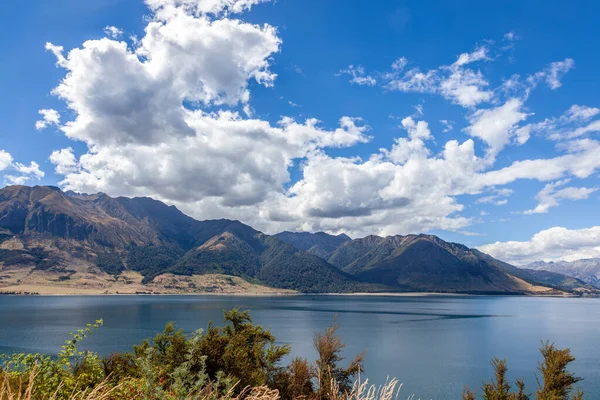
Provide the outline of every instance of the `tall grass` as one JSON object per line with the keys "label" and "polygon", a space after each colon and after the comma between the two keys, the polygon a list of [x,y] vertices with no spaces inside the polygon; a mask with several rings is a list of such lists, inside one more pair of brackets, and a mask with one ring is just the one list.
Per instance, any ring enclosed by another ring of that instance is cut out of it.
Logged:
{"label": "tall grass", "polygon": [[[331,387],[335,389],[328,398],[332,400],[397,400],[401,387],[397,379],[388,379],[385,384],[379,386],[369,385],[368,379],[363,381],[359,379],[353,383],[352,390],[348,393],[342,394],[335,388],[339,388],[339,383],[331,381]],[[210,387],[205,388],[199,393],[190,393],[182,398],[169,393],[164,393],[164,399],[225,400],[280,400],[279,391],[265,386],[248,387],[235,396],[233,389],[223,394]],[[0,400],[62,400],[65,398],[59,396],[59,391],[50,396],[41,396],[36,392],[35,379],[36,372],[32,372],[26,379],[21,378],[15,381],[10,380],[8,374],[3,374],[0,389]],[[144,394],[137,392],[122,392],[123,385],[112,386],[108,380],[106,380],[92,388],[71,394],[66,400],[106,400],[145,399]]]}

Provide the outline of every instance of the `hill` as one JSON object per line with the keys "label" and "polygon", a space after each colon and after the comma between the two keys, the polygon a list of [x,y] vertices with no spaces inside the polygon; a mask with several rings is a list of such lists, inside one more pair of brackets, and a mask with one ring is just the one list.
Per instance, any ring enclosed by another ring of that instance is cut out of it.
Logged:
{"label": "hill", "polygon": [[392,236],[387,237],[371,236],[345,242],[324,257],[330,263],[364,282],[383,284],[404,291],[424,291],[486,293],[550,293],[554,291],[581,291],[588,292],[594,289],[583,282],[564,275],[523,270],[493,258],[478,251],[456,243],[448,243],[435,236],[420,234],[422,235]]}
{"label": "hill", "polygon": [[318,257],[298,249],[278,239],[264,234],[238,221],[224,220],[197,221],[180,212],[177,208],[149,198],[113,198],[104,194],[87,195],[63,192],[55,187],[8,186],[0,191],[0,288],[37,287],[45,284],[82,289],[110,290],[116,286],[126,291],[128,282],[139,291],[146,285],[155,289],[158,282],[172,282],[163,291],[176,287],[184,291],[201,291],[185,277],[204,276],[235,276],[253,284],[285,290],[295,290],[303,292],[342,292],[372,290],[373,286],[364,284]]}
{"label": "hill", "polygon": [[48,291],[50,286],[58,292],[137,293],[241,292],[297,291],[309,293],[340,292],[420,291],[517,294],[532,293],[559,294],[561,290],[578,290],[579,281],[556,274],[523,271],[459,244],[449,243],[431,235],[417,235],[382,237],[372,236],[352,241],[347,235],[312,234],[285,232],[272,237],[238,221],[224,219],[198,221],[184,214],[175,207],[147,197],[134,198],[112,197],[102,193],[88,195],[62,191],[58,188],[45,186],[10,186],[0,190],[0,291]]}

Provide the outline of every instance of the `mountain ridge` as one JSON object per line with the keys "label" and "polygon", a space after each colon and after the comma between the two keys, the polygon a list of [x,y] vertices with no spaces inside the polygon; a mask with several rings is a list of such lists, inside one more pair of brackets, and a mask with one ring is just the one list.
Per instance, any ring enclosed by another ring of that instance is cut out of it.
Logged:
{"label": "mountain ridge", "polygon": [[395,286],[402,290],[415,291],[429,290],[434,291],[448,291],[478,293],[496,293],[537,291],[543,286],[558,290],[577,291],[588,293],[596,291],[584,282],[561,274],[523,270],[493,258],[488,255],[459,243],[446,242],[434,235],[422,234],[410,234],[405,236],[397,235],[384,237],[372,235],[342,243],[337,249],[324,256],[327,261],[361,280]]}
{"label": "mountain ridge", "polygon": [[540,261],[535,262],[525,265],[524,268],[537,271],[545,271],[563,274],[583,281],[595,287],[600,288],[600,258],[588,258],[569,262],[565,261],[548,262]]}
{"label": "mountain ridge", "polygon": [[[196,282],[203,276],[234,276],[252,284],[287,291],[292,290],[309,293],[430,291],[464,293],[561,294],[564,286],[544,287],[529,275],[520,278],[462,244],[446,242],[435,236],[425,234],[387,237],[370,236],[354,240],[343,234],[283,232],[272,237],[236,220],[221,219],[198,221],[186,215],[176,208],[148,197],[112,197],[106,194],[80,194],[46,186],[8,186],[0,190],[0,289],[46,284],[58,287],[81,287],[111,290],[117,285],[135,284],[141,288],[152,287],[154,291],[167,290],[165,282],[186,292],[199,292]],[[157,289],[158,281],[164,286]]]}
{"label": "mountain ridge", "polygon": [[[149,284],[157,277],[168,273],[183,276],[212,274],[239,276],[251,282],[281,289],[305,292],[343,292],[372,290],[372,286],[360,282],[315,256],[298,250],[292,246],[262,233],[238,221],[222,219],[198,221],[182,213],[177,208],[149,198],[111,197],[105,194],[89,195],[68,195],[54,187],[10,186],[0,190],[0,228],[5,236],[0,246],[0,260],[4,277],[19,266],[28,273],[21,280],[31,275],[41,275],[41,270],[66,284],[89,274],[95,275],[93,284],[97,284],[100,276],[106,281],[112,274],[117,280],[123,271],[134,272],[142,276],[141,284]],[[219,244],[228,248],[225,252],[203,245],[212,239],[217,240],[224,238],[230,239]],[[272,261],[286,254],[285,266],[274,274]],[[0,284],[12,283],[6,277]],[[77,271],[69,275],[64,271]]]}

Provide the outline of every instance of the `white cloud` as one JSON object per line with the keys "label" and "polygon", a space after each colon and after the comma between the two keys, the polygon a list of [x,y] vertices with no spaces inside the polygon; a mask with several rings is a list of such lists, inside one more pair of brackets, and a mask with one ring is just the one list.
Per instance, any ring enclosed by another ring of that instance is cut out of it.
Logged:
{"label": "white cloud", "polygon": [[546,78],[546,82],[552,90],[554,90],[562,86],[560,79],[571,69],[574,67],[574,61],[568,58],[563,61],[559,62],[555,62],[550,65]]}
{"label": "white cloud", "polygon": [[509,100],[503,105],[495,108],[475,111],[469,118],[470,126],[464,129],[469,135],[484,140],[489,146],[489,151],[490,155],[494,156],[514,139],[517,144],[523,144],[530,138],[517,129],[518,123],[526,119],[530,114],[523,112],[523,100],[515,98]]}
{"label": "white cloud", "polygon": [[567,72],[568,73],[575,65],[574,60],[569,58],[564,59],[566,60],[550,63],[546,69],[533,75],[528,78],[528,82],[533,86],[537,85],[541,81],[545,81],[548,86],[551,90],[555,90],[562,86],[561,80]]}
{"label": "white cloud", "polygon": [[[254,25],[233,17],[261,0],[147,0],[153,12],[142,35],[134,48],[110,38],[89,41],[65,54],[63,47],[50,44],[46,47],[57,57],[57,65],[65,70],[65,76],[53,93],[63,99],[75,118],[60,125],[67,138],[84,142],[88,150],[77,156],[71,148],[54,151],[49,157],[57,173],[64,176],[62,188],[85,192],[104,192],[114,195],[151,196],[173,204],[197,218],[235,218],[271,233],[286,229],[345,231],[357,235],[374,233],[391,234],[440,229],[460,231],[474,222],[460,214],[464,209],[457,196],[489,194],[499,196],[496,202],[503,202],[507,195],[504,186],[518,179],[555,180],[570,176],[585,177],[600,169],[600,145],[592,140],[565,143],[566,154],[550,159],[518,161],[500,170],[493,170],[493,160],[476,156],[474,140],[441,142],[441,151],[433,150],[434,136],[428,123],[417,115],[401,119],[402,134],[388,148],[380,149],[364,159],[353,157],[333,157],[328,150],[369,142],[368,127],[359,118],[341,117],[336,128],[311,118],[301,121],[283,116],[277,124],[251,116],[250,81],[270,87],[277,76],[269,69],[282,44],[276,29],[269,25]],[[468,108],[494,99],[483,75],[470,66],[489,58],[486,47],[460,55],[453,64],[422,73],[414,69],[405,71],[407,60],[396,60],[385,80],[390,89],[436,93]],[[526,116],[522,98],[511,98],[503,106],[472,112],[470,134],[485,141],[494,152],[522,137],[518,125]],[[352,68],[357,77],[376,80],[362,69]],[[292,182],[289,168],[299,167],[300,178]]]}
{"label": "white cloud", "polygon": [[77,115],[76,119],[65,124],[62,129],[68,137],[84,141],[91,145],[138,143],[160,143],[171,137],[192,137],[196,132],[185,122],[191,111],[183,106],[184,101],[199,106],[248,104],[250,97],[247,82],[251,79],[266,86],[272,85],[276,75],[269,71],[270,57],[279,50],[280,40],[275,29],[268,25],[258,26],[226,18],[213,21],[203,16],[195,17],[175,8],[172,14],[157,14],[144,29],[146,33],[134,53],[125,43],[106,39],[86,41],[81,48],[71,50],[65,58],[60,51],[56,53],[61,66],[69,72],[54,91]]}
{"label": "white cloud", "polygon": [[36,162],[32,161],[29,166],[19,163],[13,164],[12,169],[19,175],[5,175],[5,179],[8,184],[13,185],[23,185],[33,180],[39,180],[46,176],[44,172],[40,170],[39,166]]}
{"label": "white cloud", "polygon": [[501,260],[519,265],[541,260],[546,261],[572,261],[585,258],[600,257],[600,225],[585,229],[572,230],[562,227],[554,227],[537,233],[528,241],[520,241],[498,242],[478,247],[481,251]]}
{"label": "white cloud", "polygon": [[239,13],[249,10],[254,5],[269,1],[271,0],[145,0],[146,4],[156,13],[171,14],[183,10],[193,15],[209,14],[220,15],[220,14]]}
{"label": "white cloud", "polygon": [[462,53],[453,64],[443,66],[422,73],[418,67],[403,72],[408,62],[406,58],[402,57],[396,60],[392,65],[392,71],[382,74],[384,85],[388,90],[406,92],[429,93],[437,93],[449,100],[464,107],[473,107],[480,103],[490,101],[494,93],[485,89],[489,84],[480,72],[466,67],[469,64],[489,59],[487,47],[481,46],[471,53]]}
{"label": "white cloud", "polygon": [[588,125],[581,127],[577,128],[571,132],[567,132],[566,138],[569,139],[580,137],[586,135],[590,133],[600,132],[600,120],[596,120]]}
{"label": "white cloud", "polygon": [[559,179],[569,175],[573,175],[579,178],[586,178],[595,172],[600,168],[600,142],[590,140],[585,142],[572,143],[571,147],[568,154],[552,158],[524,160],[517,161],[506,167],[497,170],[489,171],[477,177],[480,185],[495,186],[505,185],[520,179],[527,179],[543,181],[549,181]]}
{"label": "white cloud", "polygon": [[593,107],[573,105],[559,117],[552,118],[548,118],[540,122],[529,124],[522,127],[517,130],[517,134],[527,137],[533,134],[541,133],[553,140],[558,141],[567,140],[587,135],[588,134],[600,131],[600,120],[593,121],[589,124],[588,121],[600,114],[600,109]]}
{"label": "white cloud", "polygon": [[35,125],[37,130],[42,130],[50,126],[59,126],[60,122],[60,114],[56,110],[52,109],[41,109],[38,114],[42,115],[42,120],[38,120]]}
{"label": "white cloud", "polygon": [[5,170],[12,165],[13,161],[13,159],[12,155],[4,150],[0,149],[0,171],[4,171]]}
{"label": "white cloud", "polygon": [[377,83],[376,79],[371,76],[365,74],[364,66],[358,66],[350,65],[347,69],[339,71],[335,76],[340,76],[346,74],[351,76],[350,82],[354,84],[372,86],[376,85]]}
{"label": "white cloud", "polygon": [[504,39],[508,41],[514,41],[519,39],[519,38],[513,31],[509,32],[504,35]]}
{"label": "white cloud", "polygon": [[408,62],[407,58],[403,57],[399,57],[399,58],[395,60],[392,64],[392,69],[395,71],[399,72],[403,71],[408,63]]}
{"label": "white cloud", "polygon": [[600,114],[600,110],[599,108],[584,106],[574,105],[565,113],[565,117],[570,121],[578,121],[582,120],[585,121],[590,119]]}
{"label": "white cloud", "polygon": [[67,175],[78,171],[78,164],[72,148],[67,148],[55,151],[50,155],[49,159],[55,166],[55,173],[62,175]]}
{"label": "white cloud", "polygon": [[597,191],[597,188],[575,187],[566,187],[559,189],[570,181],[568,178],[557,182],[546,184],[542,190],[535,196],[538,201],[538,205],[533,209],[524,211],[524,214],[539,214],[548,212],[549,208],[558,206],[560,200],[566,199],[571,200],[576,200],[587,199],[589,195]]}
{"label": "white cloud", "polygon": [[479,198],[474,202],[477,204],[494,204],[498,206],[504,205],[508,203],[507,197],[511,196],[515,191],[506,188],[502,189],[492,188],[491,190],[493,194]]}
{"label": "white cloud", "polygon": [[34,180],[39,180],[45,176],[44,172],[40,170],[39,166],[36,162],[32,161],[29,166],[18,162],[15,162],[11,154],[4,150],[0,149],[0,172],[4,172],[4,180],[6,184],[13,185],[23,185]]}
{"label": "white cloud", "polygon": [[440,120],[439,122],[442,124],[443,128],[442,132],[445,133],[452,131],[454,128],[454,121],[446,120]]}
{"label": "white cloud", "polygon": [[120,29],[114,26],[106,26],[104,29],[104,33],[109,37],[113,39],[117,39],[121,37],[122,36],[124,32]]}

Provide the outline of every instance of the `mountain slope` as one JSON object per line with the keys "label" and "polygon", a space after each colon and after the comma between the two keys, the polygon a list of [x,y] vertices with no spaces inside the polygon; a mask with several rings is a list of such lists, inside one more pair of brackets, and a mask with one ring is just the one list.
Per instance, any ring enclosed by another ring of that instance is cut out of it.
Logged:
{"label": "mountain slope", "polygon": [[445,242],[434,236],[426,235],[388,236],[366,254],[341,269],[364,281],[398,286],[404,290],[431,291],[446,291],[480,293],[524,293],[537,291],[536,285],[526,282],[487,262],[465,246]]}
{"label": "mountain slope", "polygon": [[524,268],[519,268],[499,260],[495,259],[488,255],[480,252],[477,250],[472,250],[477,254],[488,262],[502,269],[510,274],[533,284],[540,284],[561,290],[573,291],[587,293],[596,292],[595,288],[583,281],[564,274],[554,272]]}
{"label": "mountain slope", "polygon": [[566,275],[578,279],[596,287],[596,288],[600,288],[600,258],[593,258],[589,259],[584,259],[571,262],[562,261],[556,262],[545,262],[541,261],[532,263],[525,266],[524,268],[537,271],[547,271]]}
{"label": "mountain slope", "polygon": [[386,237],[372,236],[345,242],[324,257],[330,263],[362,281],[392,286],[403,291],[426,291],[488,293],[551,293],[565,290],[569,291],[587,288],[585,283],[559,274],[538,274],[534,272],[521,270],[480,252],[455,243],[448,243],[435,236],[427,235],[388,236]]}
{"label": "mountain slope", "polygon": [[288,231],[279,233],[273,236],[297,248],[323,258],[343,244],[351,240],[351,238],[344,234],[342,234],[335,236],[322,232],[313,233],[303,232],[286,232]]}
{"label": "mountain slope", "polygon": [[19,276],[18,280],[45,279],[66,284],[86,278],[86,284],[102,286],[107,281],[116,281],[128,273],[141,274],[142,283],[150,284],[165,274],[181,276],[204,275],[229,275],[277,288],[314,292],[369,290],[371,287],[340,271],[323,260],[267,235],[237,221],[226,220],[198,221],[183,214],[176,208],[149,198],[113,198],[104,194],[87,195],[63,192],[55,187],[40,187],[11,186],[0,190],[0,276],[0,286],[6,286],[10,276]]}

